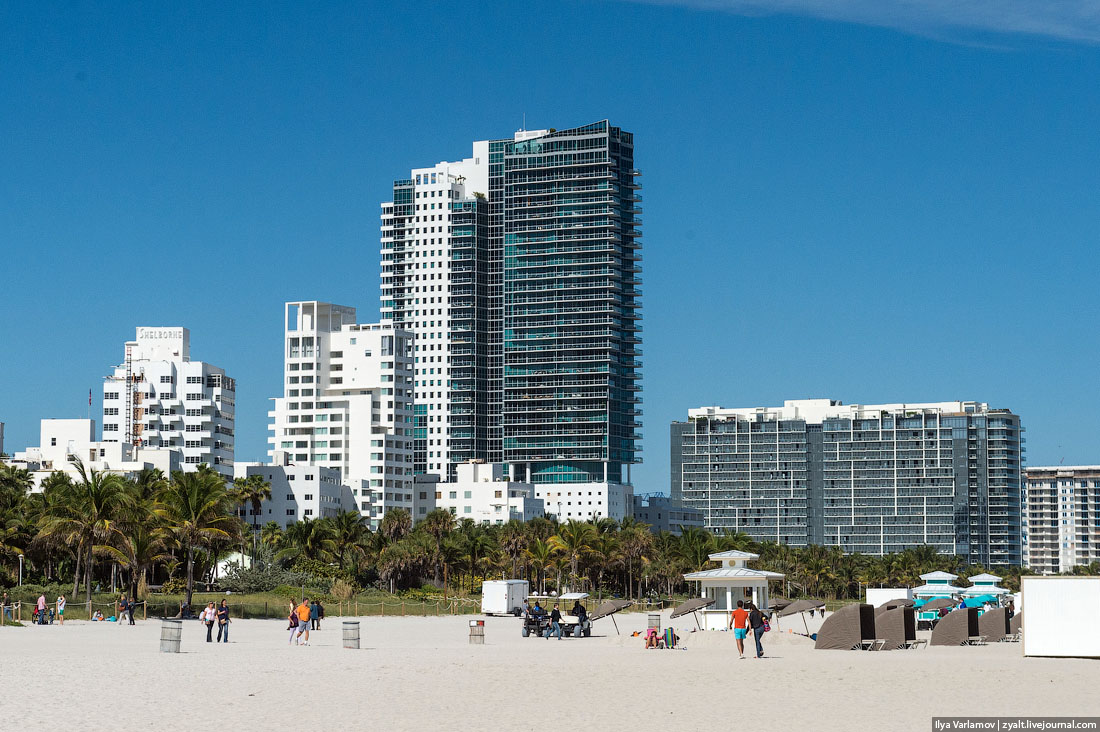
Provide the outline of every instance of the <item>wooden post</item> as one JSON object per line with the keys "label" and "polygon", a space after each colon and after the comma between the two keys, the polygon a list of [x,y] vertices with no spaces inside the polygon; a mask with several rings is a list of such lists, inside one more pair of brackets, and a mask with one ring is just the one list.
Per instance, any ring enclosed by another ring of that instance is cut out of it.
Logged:
{"label": "wooden post", "polygon": [[357,599],[354,604],[355,614],[356,618],[357,617],[359,616],[358,605]]}
{"label": "wooden post", "polygon": [[405,600],[403,598],[402,603],[402,616],[405,616],[406,614],[405,604]]}
{"label": "wooden post", "polygon": [[143,620],[147,620],[148,606],[148,601],[144,601],[143,604]]}
{"label": "wooden post", "polygon": [[384,600],[380,603],[381,607],[381,617],[384,617],[384,611],[385,609]]}

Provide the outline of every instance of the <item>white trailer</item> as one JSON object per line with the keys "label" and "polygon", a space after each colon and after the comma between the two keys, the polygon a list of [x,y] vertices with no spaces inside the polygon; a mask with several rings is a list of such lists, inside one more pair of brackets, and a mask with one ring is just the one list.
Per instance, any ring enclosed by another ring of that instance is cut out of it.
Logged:
{"label": "white trailer", "polygon": [[866,590],[866,602],[872,605],[876,608],[892,600],[912,600],[913,597],[911,588],[872,588],[868,587]]}
{"label": "white trailer", "polygon": [[523,601],[527,598],[529,590],[529,582],[525,580],[502,580],[484,581],[482,588],[482,597],[481,612],[486,615],[513,615],[518,616],[522,613]]}

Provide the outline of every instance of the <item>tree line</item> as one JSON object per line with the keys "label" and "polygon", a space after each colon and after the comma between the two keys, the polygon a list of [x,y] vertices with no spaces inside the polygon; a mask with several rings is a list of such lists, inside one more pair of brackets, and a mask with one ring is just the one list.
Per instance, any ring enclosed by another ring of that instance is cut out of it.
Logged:
{"label": "tree line", "polygon": [[[271,496],[270,486],[259,475],[230,482],[208,467],[166,476],[152,468],[127,477],[77,467],[77,479],[57,471],[46,479],[40,492],[31,493],[32,478],[26,470],[0,463],[0,583],[12,584],[22,555],[25,575],[49,582],[71,581],[75,598],[81,585],[88,600],[94,587],[117,577],[130,593],[144,598],[149,584],[181,584],[189,605],[197,582],[209,582],[216,564],[235,551],[304,572],[321,572],[359,588],[374,586],[393,592],[429,584],[446,592],[476,592],[484,578],[524,578],[540,593],[570,589],[632,598],[695,593],[697,587],[682,575],[710,567],[709,554],[730,549],[759,554],[752,567],[783,573],[787,578],[777,590],[791,595],[845,600],[859,598],[867,586],[901,587],[921,584],[920,575],[935,570],[949,571],[963,578],[988,571],[1005,577],[1004,586],[1016,591],[1022,568],[972,566],[963,557],[941,554],[926,546],[883,556],[848,554],[833,546],[794,547],[773,542],[757,542],[741,533],[719,535],[694,527],[656,533],[635,519],[557,522],[553,517],[488,526],[435,509],[416,525],[403,509],[388,510],[374,532],[359,512],[349,512],[291,523],[284,531],[276,522],[258,523],[261,504]],[[1100,566],[1077,569],[1096,574]]]}

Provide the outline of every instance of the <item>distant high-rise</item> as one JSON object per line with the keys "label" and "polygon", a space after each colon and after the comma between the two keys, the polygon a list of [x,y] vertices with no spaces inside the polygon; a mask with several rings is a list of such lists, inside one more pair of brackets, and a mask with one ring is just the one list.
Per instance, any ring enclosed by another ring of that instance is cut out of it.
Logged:
{"label": "distant high-rise", "polygon": [[1085,466],[1039,466],[1026,468],[1024,504],[1024,537],[1027,566],[1033,571],[1045,574],[1069,572],[1076,567],[1100,561],[1100,465]]}
{"label": "distant high-rise", "polygon": [[830,399],[786,401],[783,407],[735,409],[711,407],[690,410],[687,423],[672,423],[674,484],[685,504],[703,511],[707,528],[717,532],[743,532],[758,540],[802,546],[809,544],[837,545],[849,552],[883,554],[927,544],[942,552],[966,556],[971,562],[989,565],[1021,564],[1021,497],[1022,429],[1018,415],[977,402],[864,405],[845,405]]}
{"label": "distant high-rise", "polygon": [[640,221],[632,135],[604,121],[574,129],[520,131],[511,139],[474,142],[472,158],[413,170],[409,178],[395,181],[392,201],[382,204],[382,319],[416,333],[414,459],[416,471],[454,478],[456,465],[472,459],[507,463],[511,479],[537,483],[590,484],[629,483],[629,465],[638,461],[640,385]]}
{"label": "distant high-rise", "polygon": [[181,469],[186,471],[196,470],[200,464],[206,464],[229,479],[233,477],[235,412],[235,380],[227,376],[224,369],[190,358],[190,331],[181,327],[138,327],[136,331],[136,339],[125,344],[124,360],[103,383],[103,442],[123,442],[135,447],[176,448],[182,454]]}

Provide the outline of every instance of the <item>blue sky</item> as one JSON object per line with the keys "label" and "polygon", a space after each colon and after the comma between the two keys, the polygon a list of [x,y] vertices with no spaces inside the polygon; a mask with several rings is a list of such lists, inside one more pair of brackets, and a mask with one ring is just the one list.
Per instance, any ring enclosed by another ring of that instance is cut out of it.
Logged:
{"label": "blue sky", "polygon": [[137,4],[0,4],[0,253],[4,269],[0,326],[0,421],[6,422],[8,452],[36,444],[39,418],[81,416],[137,325],[189,326],[193,356],[223,366],[238,379],[237,460],[264,459],[268,400],[281,392],[281,302],[313,297],[359,307],[362,321],[378,317],[378,205],[409,168],[468,155],[471,140],[509,135],[521,125],[562,128],[606,118],[635,133],[644,200],[644,462],[634,473],[637,492],[668,490],[668,423],[696,405],[775,405],[788,398],[831,397],[850,403],[974,399],[1019,412],[1027,428],[1030,464],[1100,462],[1095,413],[1100,412],[1100,253],[1099,16],[1093,3],[1046,3],[1037,16],[1028,2],[974,3],[965,18],[939,0],[915,0],[893,15],[868,2],[698,0],[681,4],[612,2],[372,6]]}

